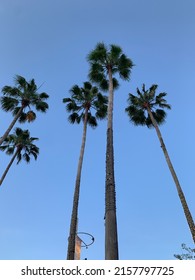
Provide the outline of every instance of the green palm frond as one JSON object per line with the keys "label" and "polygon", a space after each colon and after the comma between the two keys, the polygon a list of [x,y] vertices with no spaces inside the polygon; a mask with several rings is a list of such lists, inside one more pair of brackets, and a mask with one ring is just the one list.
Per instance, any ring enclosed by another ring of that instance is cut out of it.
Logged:
{"label": "green palm frond", "polygon": [[41,101],[36,101],[34,104],[37,111],[39,111],[43,113],[45,113],[49,107],[47,103],[43,101],[39,100]]}
{"label": "green palm frond", "polygon": [[7,112],[9,111],[13,111],[14,110],[17,105],[18,107],[19,102],[18,100],[12,97],[4,96],[0,99],[2,109]]}
{"label": "green palm frond", "polygon": [[21,89],[26,89],[27,87],[27,83],[24,77],[20,76],[21,75],[16,75],[15,78],[15,84]]}
{"label": "green palm frond", "polygon": [[131,122],[135,125],[137,126],[139,125],[143,126],[146,125],[146,117],[143,110],[133,105],[129,105],[131,106],[128,106],[125,110],[127,113],[129,117]]}
{"label": "green palm frond", "polygon": [[156,110],[153,114],[154,117],[156,121],[159,125],[164,123],[167,115],[165,111],[161,109],[156,109]]}
{"label": "green palm frond", "polygon": [[8,97],[13,97],[11,98],[17,97],[21,95],[21,92],[17,87],[5,86],[2,88],[2,92],[4,96],[5,95]]}
{"label": "green palm frond", "polygon": [[76,123],[79,124],[81,120],[82,116],[83,118],[83,112],[79,117],[79,114],[75,112],[71,114],[70,114],[68,118],[69,122],[72,124]]}
{"label": "green palm frond", "polygon": [[113,63],[118,63],[118,60],[122,54],[122,50],[120,46],[112,44],[110,46],[110,51],[109,55],[112,62],[113,60]]}
{"label": "green palm frond", "polygon": [[94,91],[95,89],[95,92],[97,88],[95,86],[92,90],[92,84],[89,82],[87,81],[83,83],[84,86],[83,87],[85,91],[88,91],[93,90]]}
{"label": "green palm frond", "polygon": [[22,157],[28,164],[30,161],[30,157],[28,153],[24,153],[22,156]]}
{"label": "green palm frond", "polygon": [[21,123],[25,123],[27,119],[27,114],[24,112],[22,112],[18,120],[20,124]]}
{"label": "green palm frond", "polygon": [[89,125],[93,128],[95,128],[97,125],[97,121],[95,117],[90,114],[92,113],[88,113],[88,117],[87,121],[88,125]]}
{"label": "green palm frond", "polygon": [[89,71],[89,75],[88,75],[90,80],[98,84],[102,82],[102,80],[106,80],[106,76],[104,66],[99,63],[95,62],[93,63],[91,63],[91,67]]}
{"label": "green palm frond", "polygon": [[122,54],[118,62],[118,69],[119,75],[121,79],[129,81],[128,80],[130,79],[131,69],[132,69],[134,65],[131,59],[127,58],[128,57],[124,54]]}
{"label": "green palm frond", "polygon": [[62,102],[65,103],[71,102],[73,100],[70,98],[63,98]]}
{"label": "green palm frond", "polygon": [[13,146],[9,146],[11,147],[7,147],[6,154],[8,155],[12,155],[14,153],[15,147]]}
{"label": "green palm frond", "polygon": [[99,82],[99,86],[102,91],[107,92],[109,88],[109,81],[107,79],[103,79]]}
{"label": "green palm frond", "polygon": [[49,98],[49,95],[47,93],[43,92],[39,94],[39,98],[42,100],[45,100]]}
{"label": "green palm frond", "polygon": [[107,105],[101,105],[101,108],[100,105],[98,110],[97,110],[95,114],[96,118],[101,120],[106,118],[107,114]]}
{"label": "green palm frond", "polygon": [[103,42],[101,43],[97,43],[97,44],[94,50],[93,50],[88,54],[87,58],[89,62],[94,61],[94,62],[98,62],[105,63],[105,62],[107,58],[107,53],[108,51],[106,46]]}
{"label": "green palm frond", "polygon": [[22,155],[23,154],[19,153],[17,155],[17,164],[19,164],[22,159]]}

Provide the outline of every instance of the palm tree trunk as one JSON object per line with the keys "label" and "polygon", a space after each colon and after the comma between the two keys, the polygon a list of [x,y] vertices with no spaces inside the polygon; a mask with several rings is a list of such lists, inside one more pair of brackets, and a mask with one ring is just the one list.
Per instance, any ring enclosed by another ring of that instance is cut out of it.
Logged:
{"label": "palm tree trunk", "polygon": [[80,190],[80,185],[82,166],[83,160],[85,147],[87,130],[88,109],[89,108],[86,108],[85,113],[84,123],[83,128],[82,142],[80,152],[79,160],[78,164],[76,180],[75,185],[75,189],[73,203],[72,213],[71,218],[70,231],[69,236],[68,243],[67,260],[74,260],[75,258],[75,241],[77,229],[78,213],[79,196]]}
{"label": "palm tree trunk", "polygon": [[16,157],[19,152],[19,149],[17,149],[12,158],[7,167],[2,176],[0,180],[0,186],[1,186],[10,168]]}
{"label": "palm tree trunk", "polygon": [[105,195],[105,260],[118,260],[118,243],[117,228],[116,205],[115,179],[114,176],[114,158],[113,135],[113,100],[114,98],[112,72],[110,68],[108,72],[109,76],[109,88],[108,109],[108,113],[107,136],[106,159],[106,177],[105,188],[106,186]]}
{"label": "palm tree trunk", "polygon": [[23,105],[19,110],[18,112],[11,123],[8,128],[4,134],[0,139],[0,146],[9,134],[15,124],[20,116],[23,110]]}
{"label": "palm tree trunk", "polygon": [[169,156],[160,131],[156,121],[153,116],[152,112],[151,112],[150,108],[147,108],[148,113],[155,128],[161,145],[161,147],[164,153],[168,166],[172,176],[175,183],[180,200],[184,211],[185,216],[191,232],[194,243],[195,243],[195,225],[191,214],[186,201],[185,196],[180,185],[179,181]]}

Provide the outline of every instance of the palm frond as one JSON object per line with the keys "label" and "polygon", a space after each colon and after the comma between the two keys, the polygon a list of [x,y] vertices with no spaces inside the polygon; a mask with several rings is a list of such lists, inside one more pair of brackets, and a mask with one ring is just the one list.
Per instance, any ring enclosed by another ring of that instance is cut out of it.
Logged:
{"label": "palm frond", "polygon": [[2,109],[7,112],[9,111],[13,111],[16,106],[18,106],[19,102],[18,100],[12,97],[4,96],[2,97],[1,97],[0,101]]}
{"label": "palm frond", "polygon": [[87,121],[88,125],[92,127],[93,128],[95,128],[97,126],[97,122],[95,117],[90,114],[92,113],[88,113],[88,117]]}
{"label": "palm frond", "polygon": [[91,81],[98,84],[99,83],[103,80],[107,79],[106,78],[106,75],[104,67],[99,63],[93,63],[92,65],[91,63],[91,68],[90,68],[88,76],[90,80]]}
{"label": "palm frond", "polygon": [[127,58],[128,57],[124,54],[122,54],[118,62],[118,69],[119,75],[121,79],[129,81],[128,80],[130,79],[131,69],[132,69],[134,65],[131,59]]}
{"label": "palm frond", "polygon": [[135,125],[138,126],[138,125],[142,125],[142,126],[146,125],[146,117],[143,110],[139,109],[135,106],[133,105],[128,106],[125,110],[127,112],[131,122]]}
{"label": "palm frond", "polygon": [[16,75],[15,78],[15,83],[20,89],[24,89],[25,90],[27,86],[27,82],[25,78],[19,75]]}
{"label": "palm frond", "polygon": [[36,110],[41,112],[44,113],[46,112],[49,107],[49,106],[46,102],[42,101],[38,101],[34,104],[36,109]]}
{"label": "palm frond", "polygon": [[67,103],[72,101],[72,99],[70,98],[63,98],[62,101],[63,103]]}
{"label": "palm frond", "polygon": [[27,114],[24,112],[22,112],[18,120],[20,124],[21,123],[25,123],[27,119]]}
{"label": "palm frond", "polygon": [[68,118],[69,122],[72,124],[76,123],[79,124],[81,119],[81,116],[77,115],[79,114],[75,112],[71,114],[70,114]]}
{"label": "palm frond", "polygon": [[107,51],[108,51],[106,46],[103,42],[101,43],[97,43],[97,44],[94,50],[93,50],[88,54],[87,59],[90,63],[92,62],[96,62],[105,63],[106,61],[107,55]]}
{"label": "palm frond", "polygon": [[15,163],[19,164],[21,162],[22,158],[22,156],[21,151],[19,151],[16,158],[17,158],[17,162]]}
{"label": "palm frond", "polygon": [[30,163],[30,157],[28,153],[24,153],[22,156],[23,159],[28,163]]}
{"label": "palm frond", "polygon": [[119,61],[121,54],[122,56],[122,51],[121,47],[117,45],[111,44],[110,47],[109,57],[111,62],[114,64],[118,64],[118,59]]}
{"label": "palm frond", "polygon": [[166,118],[166,114],[167,115],[165,111],[161,109],[156,109],[156,111],[154,112],[152,112],[155,119],[157,123],[158,124],[160,125],[164,123]]}
{"label": "palm frond", "polygon": [[96,118],[101,120],[106,118],[107,114],[107,105],[102,105],[96,112],[95,114]]}
{"label": "palm frond", "polygon": [[21,96],[21,92],[20,91],[17,87],[5,86],[2,88],[2,92],[4,96],[12,97],[13,98],[17,98]]}
{"label": "palm frond", "polygon": [[42,101],[48,99],[49,97],[49,95],[47,93],[43,92],[39,94],[39,96]]}
{"label": "palm frond", "polygon": [[[84,87],[83,86],[84,91],[88,91],[92,90],[92,84],[89,82],[87,81],[83,83]],[[95,88],[94,87],[94,89],[95,89]]]}

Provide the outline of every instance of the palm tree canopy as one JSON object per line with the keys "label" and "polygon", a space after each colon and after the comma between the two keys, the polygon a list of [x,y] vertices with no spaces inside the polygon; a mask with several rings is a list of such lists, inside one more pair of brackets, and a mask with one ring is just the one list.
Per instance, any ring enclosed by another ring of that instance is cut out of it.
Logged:
{"label": "palm tree canopy", "polygon": [[30,156],[32,155],[34,158],[36,160],[39,153],[39,148],[34,144],[32,143],[36,140],[38,140],[38,138],[32,137],[30,137],[30,134],[28,130],[23,130],[20,128],[16,128],[14,133],[9,135],[4,141],[2,145],[1,147],[0,145],[0,150],[5,151],[7,155],[12,155],[16,149],[18,149],[17,160],[17,165],[23,158],[28,164],[30,161]]}
{"label": "palm tree canopy", "polygon": [[145,125],[150,128],[150,127],[154,127],[153,126],[151,119],[148,113],[148,108],[152,113],[154,118],[159,125],[163,123],[165,121],[166,117],[166,112],[162,109],[171,109],[171,106],[166,102],[165,98],[167,94],[164,92],[160,93],[156,96],[156,91],[158,87],[158,86],[154,84],[147,90],[145,88],[145,84],[143,84],[142,89],[142,93],[137,87],[137,96],[134,95],[130,93],[129,96],[128,100],[129,106],[124,110],[127,112],[130,119],[135,125]]}
{"label": "palm tree canopy", "polygon": [[[66,110],[71,113],[68,118],[71,124],[75,123],[79,124],[81,120],[84,120],[85,112],[87,109],[88,113],[88,124],[92,127],[96,127],[97,125],[97,120],[95,119],[103,119],[106,117],[107,113],[107,101],[108,103],[107,97],[103,95],[99,92],[98,88],[93,86],[90,82],[84,82],[82,87],[77,86],[79,85],[74,85],[70,90],[71,98],[64,98],[62,103],[66,103]],[[95,115],[93,116],[91,111],[95,111]]]}
{"label": "palm tree canopy", "polygon": [[[4,86],[2,89],[3,96],[0,99],[1,106],[3,110],[7,112],[9,111],[13,112],[12,113],[15,117],[22,106],[23,110],[20,116],[19,121],[20,122],[31,121],[35,120],[36,116],[36,114],[31,110],[31,106],[35,107],[36,111],[44,112],[48,109],[48,105],[46,101],[49,96],[48,94],[44,92],[40,93],[37,92],[38,89],[34,79],[33,79],[28,82],[26,81],[24,77],[17,75],[16,74],[15,81],[15,85],[14,87],[8,86]],[[25,112],[26,108],[30,109]]]}
{"label": "palm tree canopy", "polygon": [[[123,54],[122,50],[119,46],[111,44],[108,48],[104,43],[98,43],[95,49],[90,52],[87,57],[89,64],[90,62],[89,79],[92,81],[98,84],[102,90],[103,90],[107,91],[109,83],[108,82],[108,74],[109,68],[114,76],[117,72],[118,73],[120,78],[124,80],[129,80],[131,69],[133,66],[133,62],[124,54]],[[115,90],[119,85],[119,84],[116,78],[113,78],[113,86]]]}

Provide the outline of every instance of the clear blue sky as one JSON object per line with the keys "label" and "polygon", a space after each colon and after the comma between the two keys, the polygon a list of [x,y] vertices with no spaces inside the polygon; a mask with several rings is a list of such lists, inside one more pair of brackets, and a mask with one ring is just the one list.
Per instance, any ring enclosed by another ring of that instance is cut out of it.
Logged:
{"label": "clear blue sky", "polygon": [[[0,87],[13,84],[13,79],[16,74],[22,75],[28,80],[34,78],[37,84],[42,86],[40,90],[50,94],[49,104],[50,108],[47,114],[37,114],[37,121],[31,124],[17,125],[30,130],[32,136],[39,137],[40,156],[36,162],[32,160],[30,166],[23,162],[18,165],[13,165],[0,190],[0,259],[65,259],[66,255],[75,178],[81,141],[82,125],[70,125],[67,120],[68,116],[62,103],[63,98],[69,96],[69,89],[75,84],[81,85],[87,80],[88,66],[86,56],[95,46],[97,42],[120,45],[126,55],[132,59],[135,65],[133,69],[130,82],[122,82],[119,90],[115,93],[114,124],[115,168],[117,199],[117,211],[120,259],[174,259],[174,253],[181,253],[181,242],[193,247],[192,240],[177,193],[154,130],[141,127],[133,127],[124,111],[129,91],[135,94],[136,87],[140,87],[144,82],[148,88],[154,83],[159,85],[159,91],[167,92],[167,100],[172,106],[172,110],[168,113],[167,122],[160,128],[189,205],[192,214],[195,219],[195,139],[194,112],[195,94],[194,90],[195,62],[195,4],[193,0],[178,1],[174,0],[123,0],[119,1],[103,0],[96,1],[86,0],[75,0],[68,1],[60,0],[0,0],[0,32],[1,36],[0,53]],[[88,129],[87,141],[83,169],[79,210],[79,230],[91,233],[95,238],[94,245],[82,251],[82,258],[95,259],[104,259],[104,210],[106,121],[102,121],[96,130]],[[0,130],[2,135],[12,119],[11,114],[0,111]],[[2,174],[10,158],[1,152],[0,170]]]}

